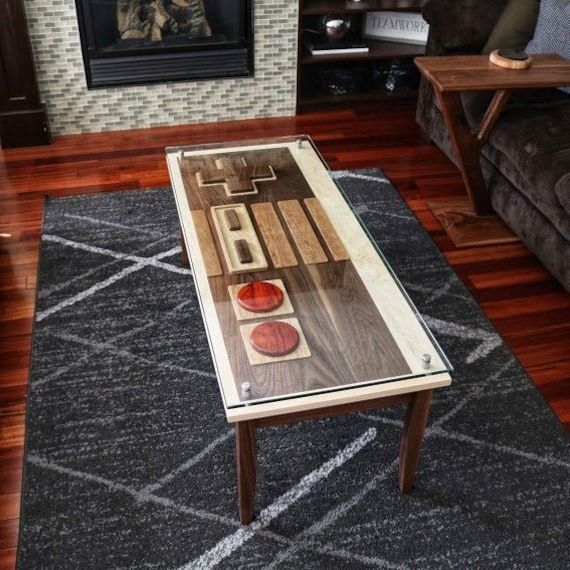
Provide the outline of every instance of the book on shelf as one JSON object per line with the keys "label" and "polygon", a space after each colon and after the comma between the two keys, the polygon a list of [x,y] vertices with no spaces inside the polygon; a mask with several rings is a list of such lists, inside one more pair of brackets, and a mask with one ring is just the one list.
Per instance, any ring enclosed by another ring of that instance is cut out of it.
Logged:
{"label": "book on shelf", "polygon": [[369,53],[369,48],[366,42],[359,36],[355,34],[350,34],[341,39],[332,41],[325,38],[321,35],[309,31],[305,31],[304,38],[304,42],[305,46],[310,53],[315,56],[320,55],[350,54],[355,53]]}

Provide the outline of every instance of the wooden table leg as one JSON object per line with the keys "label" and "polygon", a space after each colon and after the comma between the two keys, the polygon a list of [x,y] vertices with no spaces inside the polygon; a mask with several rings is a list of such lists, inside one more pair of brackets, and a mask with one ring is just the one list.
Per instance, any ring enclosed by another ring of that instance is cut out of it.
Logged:
{"label": "wooden table leg", "polygon": [[407,493],[411,491],[417,468],[424,433],[429,413],[432,396],[432,390],[426,390],[415,393],[408,406],[407,414],[402,438],[400,451],[399,480],[399,486],[402,493]]}
{"label": "wooden table leg", "polygon": [[508,90],[498,90],[494,95],[492,100],[487,109],[478,131],[477,138],[480,143],[484,143],[486,141],[500,116],[510,97],[511,92]]}
{"label": "wooden table leg", "polygon": [[462,100],[459,92],[441,92],[436,89],[436,93],[460,167],[466,189],[473,206],[475,215],[484,215],[492,213],[490,198],[482,175],[480,163],[481,149],[508,101],[511,94],[509,90],[498,90],[494,95],[488,107],[477,132],[473,133],[465,115]]}
{"label": "wooden table leg", "polygon": [[255,424],[252,420],[235,423],[236,449],[236,459],[239,513],[241,524],[248,524],[252,522],[255,502],[256,470],[256,459]]}
{"label": "wooden table leg", "polygon": [[487,215],[492,213],[491,200],[485,184],[480,165],[481,143],[478,139],[476,134],[473,134],[464,112],[463,106],[459,92],[440,92],[436,88],[436,92],[462,176],[468,196],[473,206],[474,213],[478,215]]}
{"label": "wooden table leg", "polygon": [[181,264],[184,266],[189,266],[189,260],[188,253],[183,235],[181,231],[180,237],[181,249]]}
{"label": "wooden table leg", "polygon": [[517,242],[518,238],[492,210],[490,195],[483,178],[480,161],[482,147],[487,139],[509,98],[510,90],[498,90],[492,99],[478,129],[471,129],[466,117],[460,94],[456,92],[442,92],[435,88],[435,92],[439,102],[462,176],[467,194],[466,198],[438,199],[428,201],[428,205],[450,238],[457,247],[466,247]]}

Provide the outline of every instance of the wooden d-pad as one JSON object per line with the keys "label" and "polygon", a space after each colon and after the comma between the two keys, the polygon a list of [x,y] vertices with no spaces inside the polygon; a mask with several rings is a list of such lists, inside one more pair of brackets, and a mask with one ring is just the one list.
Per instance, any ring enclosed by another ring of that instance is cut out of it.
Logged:
{"label": "wooden d-pad", "polygon": [[216,165],[216,169],[198,171],[196,174],[198,182],[202,187],[223,184],[228,195],[251,193],[257,193],[256,182],[276,180],[276,175],[271,165],[249,166],[244,158],[240,157],[237,161],[233,161],[228,158],[220,158],[215,161]]}

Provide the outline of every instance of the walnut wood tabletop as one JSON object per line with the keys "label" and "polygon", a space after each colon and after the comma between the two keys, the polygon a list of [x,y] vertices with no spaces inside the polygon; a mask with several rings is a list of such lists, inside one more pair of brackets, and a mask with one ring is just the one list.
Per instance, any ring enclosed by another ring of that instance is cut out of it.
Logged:
{"label": "walnut wood tabletop", "polygon": [[[555,87],[570,85],[570,62],[557,55],[532,55],[532,64],[529,68],[520,70],[506,69],[490,63],[488,55],[419,57],[414,61],[423,76],[432,85],[443,115],[459,166],[473,213],[485,217],[481,224],[483,234],[488,233],[489,219],[493,212],[489,193],[486,187],[480,165],[481,149],[499,118],[513,90]],[[478,128],[473,131],[466,117],[461,98],[461,93],[471,91],[494,91],[494,95]],[[460,243],[454,238],[462,233],[458,226],[464,218],[455,212],[447,213],[440,208],[437,216],[457,246],[470,245],[474,243]],[[497,240],[485,244],[513,241],[513,234],[506,230],[497,232]],[[474,221],[472,216],[469,222],[472,234]],[[491,221],[496,230],[498,222]]]}
{"label": "walnut wood tabletop", "polygon": [[491,63],[487,55],[443,56],[437,56],[433,57],[425,56],[415,58],[415,63],[422,73],[439,92],[456,92],[489,90],[542,88],[564,86],[570,84],[570,61],[566,60],[560,56],[553,54],[551,55],[532,55],[532,64],[528,69],[520,70],[514,70],[502,68]]}
{"label": "walnut wood tabletop", "polygon": [[[400,459],[400,487],[403,493],[411,490],[433,390],[451,384],[451,366],[337,185],[308,137],[299,137],[261,141],[167,149],[167,160],[182,230],[183,257],[191,266],[227,420],[236,424],[236,457],[240,520],[247,524],[253,519],[255,484],[255,429],[407,402],[408,418],[403,432]],[[239,184],[231,182],[239,172]]]}

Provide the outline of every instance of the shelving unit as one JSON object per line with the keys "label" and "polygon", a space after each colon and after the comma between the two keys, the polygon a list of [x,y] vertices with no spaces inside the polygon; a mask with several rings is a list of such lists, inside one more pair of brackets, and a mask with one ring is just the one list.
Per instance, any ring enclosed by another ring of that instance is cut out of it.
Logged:
{"label": "shelving unit", "polygon": [[332,105],[346,104],[363,101],[379,101],[393,99],[408,99],[417,96],[417,89],[402,88],[391,91],[380,88],[369,77],[357,91],[339,95],[332,94],[325,91],[318,85],[318,75],[331,66],[342,66],[345,70],[355,66],[360,70],[368,70],[368,75],[372,76],[372,66],[382,61],[388,65],[392,60],[411,61],[414,57],[424,55],[425,47],[420,45],[374,40],[367,40],[369,47],[369,53],[356,53],[321,55],[312,55],[304,45],[303,36],[304,29],[312,27],[319,16],[330,15],[350,15],[353,20],[353,26],[357,31],[362,29],[365,13],[375,11],[402,11],[419,12],[428,0],[369,0],[365,1],[343,0],[300,0],[297,99],[297,113]]}
{"label": "shelving unit", "polygon": [[356,103],[374,100],[378,101],[387,100],[395,100],[414,99],[417,95],[417,89],[403,89],[397,93],[388,91],[374,90],[370,90],[338,96],[326,93],[307,96],[303,101],[303,105],[307,107],[323,106],[327,105]]}

